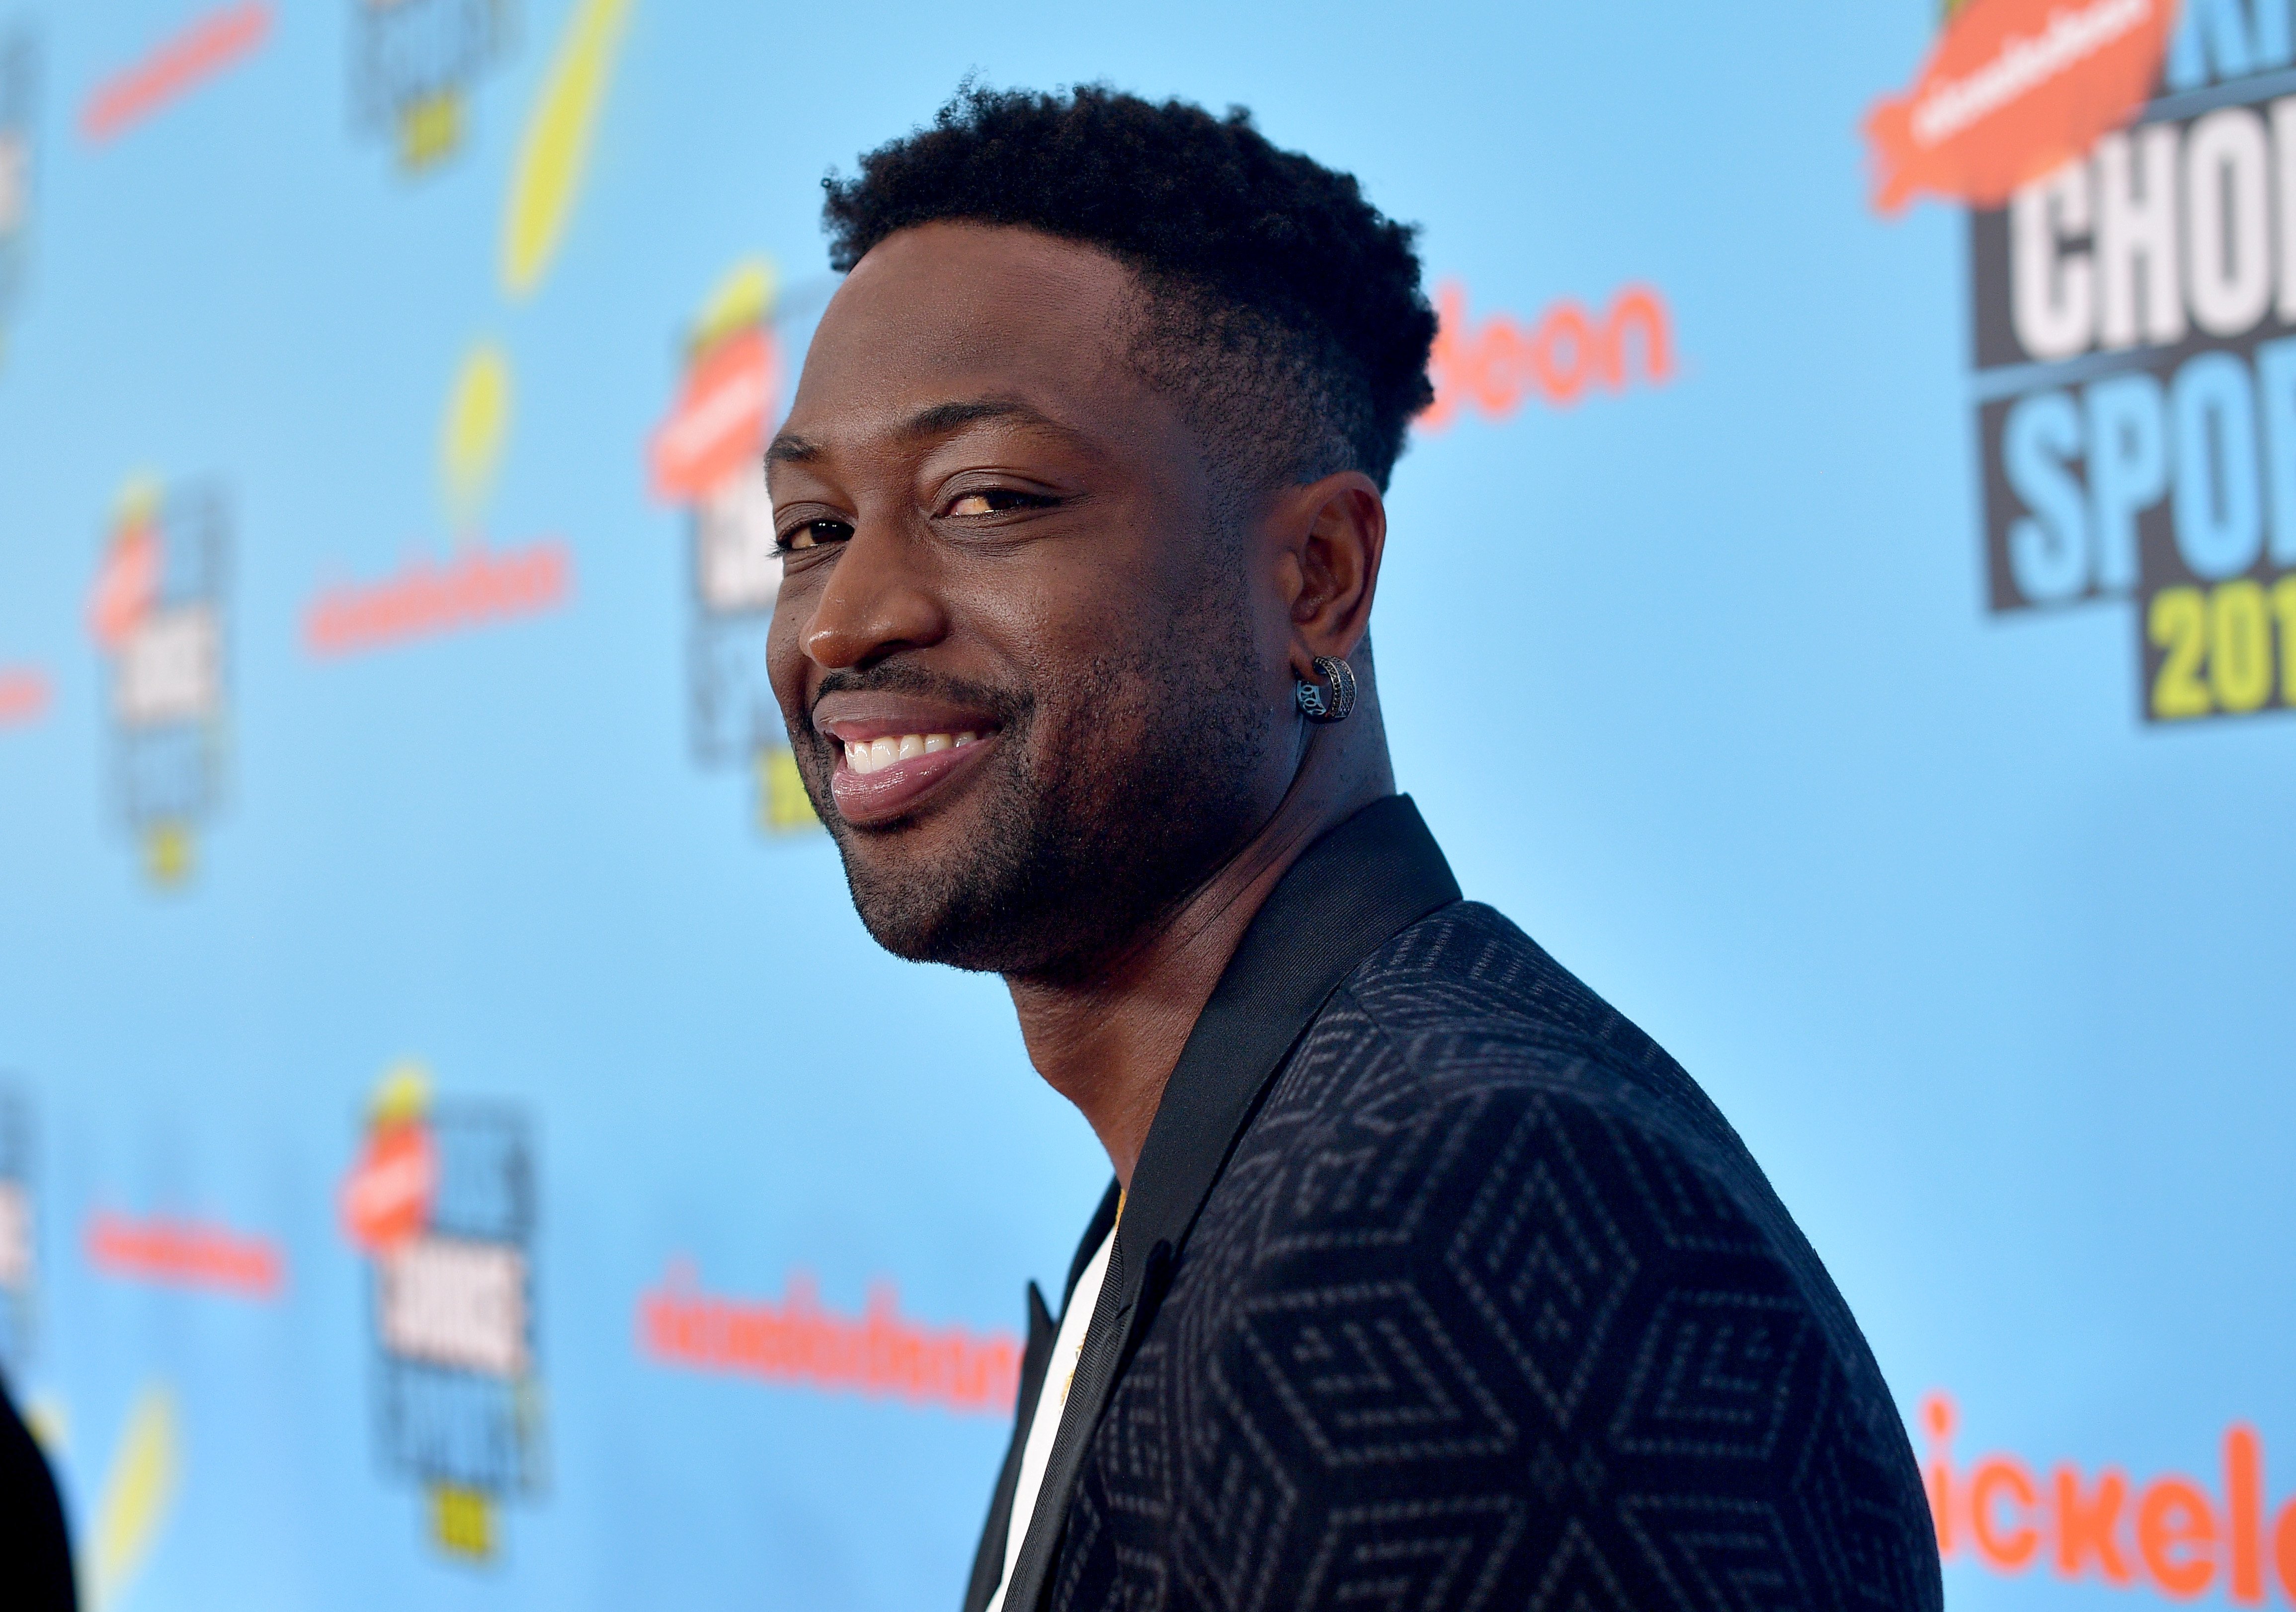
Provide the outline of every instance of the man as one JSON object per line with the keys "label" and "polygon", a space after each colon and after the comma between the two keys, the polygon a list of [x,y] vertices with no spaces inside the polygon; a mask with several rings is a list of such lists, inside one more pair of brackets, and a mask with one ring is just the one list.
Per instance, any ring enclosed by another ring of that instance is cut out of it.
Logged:
{"label": "man", "polygon": [[1493,910],[1466,902],[1389,765],[1367,633],[1387,530],[1382,493],[1411,417],[1427,404],[1431,316],[1409,233],[1373,211],[1350,178],[1268,145],[1247,119],[1085,88],[1062,98],[973,90],[828,190],[833,263],[849,273],[822,319],[767,472],[784,569],[768,657],[800,765],[873,936],[899,955],[1004,975],[1035,1068],[1085,1113],[1117,1176],[1082,1240],[1057,1325],[1035,1291],[1018,1420],[965,1602],[967,1608],[1922,1608],[1941,1604],[1933,1535],[1905,1433],[1855,1322],[1735,1134],[1677,1066]]}
{"label": "man", "polygon": [[41,1449],[18,1413],[4,1380],[0,1380],[0,1604],[26,1612],[71,1612],[77,1604],[75,1583],[63,1510],[52,1474]]}

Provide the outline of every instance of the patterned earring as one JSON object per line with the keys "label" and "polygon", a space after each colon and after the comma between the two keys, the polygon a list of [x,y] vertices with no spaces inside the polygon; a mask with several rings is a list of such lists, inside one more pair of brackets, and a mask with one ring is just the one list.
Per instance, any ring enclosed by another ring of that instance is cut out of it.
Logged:
{"label": "patterned earring", "polygon": [[1315,657],[1312,663],[1316,673],[1329,683],[1329,691],[1304,680],[1295,682],[1295,696],[1300,709],[1312,723],[1335,724],[1345,720],[1351,713],[1357,700],[1357,681],[1351,667],[1346,659],[1333,657]]}

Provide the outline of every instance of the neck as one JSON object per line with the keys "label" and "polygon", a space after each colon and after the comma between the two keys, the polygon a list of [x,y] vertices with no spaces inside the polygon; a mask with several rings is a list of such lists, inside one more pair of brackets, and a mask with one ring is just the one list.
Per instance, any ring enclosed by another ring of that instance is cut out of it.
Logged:
{"label": "neck", "polygon": [[1127,1190],[1167,1083],[1191,1031],[1259,909],[1299,855],[1325,831],[1371,803],[1395,792],[1375,706],[1341,726],[1314,732],[1292,786],[1259,832],[1105,969],[1084,982],[1007,977],[1030,1060],[1047,1083],[1078,1106],[1106,1150],[1119,1182]]}

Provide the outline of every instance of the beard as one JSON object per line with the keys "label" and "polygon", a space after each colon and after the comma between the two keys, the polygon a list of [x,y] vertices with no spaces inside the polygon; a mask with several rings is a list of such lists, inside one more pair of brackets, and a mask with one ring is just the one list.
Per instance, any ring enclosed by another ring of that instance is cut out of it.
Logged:
{"label": "beard", "polygon": [[816,693],[867,690],[940,697],[998,716],[998,748],[968,790],[976,826],[955,852],[931,859],[898,854],[906,822],[858,830],[837,814],[827,788],[839,747],[807,724],[793,737],[808,790],[840,849],[856,908],[873,938],[899,957],[1062,983],[1091,978],[1152,928],[1251,839],[1266,813],[1252,787],[1272,735],[1257,687],[1258,662],[1238,576],[1233,586],[1216,585],[1124,650],[1025,689],[990,688],[892,663],[831,674]]}

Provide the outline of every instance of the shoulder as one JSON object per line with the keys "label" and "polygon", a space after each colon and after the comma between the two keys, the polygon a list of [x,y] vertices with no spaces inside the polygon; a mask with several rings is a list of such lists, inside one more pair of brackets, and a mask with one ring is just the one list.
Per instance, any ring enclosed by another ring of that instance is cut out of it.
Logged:
{"label": "shoulder", "polygon": [[1696,1558],[1725,1518],[1757,1571],[1801,1583],[1798,1605],[1849,1604],[1857,1583],[1891,1586],[1874,1605],[1935,1605],[1934,1550],[1910,1447],[1870,1353],[1821,1265],[1727,1125],[1669,1058],[1495,912],[1462,904],[1414,926],[1366,961],[1326,1007],[1269,1092],[1206,1207],[1174,1281],[1155,1369],[1191,1392],[1208,1444],[1262,1450],[1349,1516],[1447,1496],[1461,1504],[1495,1493],[1531,1504],[1539,1519],[1491,1570],[1529,1586],[1582,1546],[1612,1583],[1648,1589],[1628,1604],[1675,1604],[1713,1564]]}
{"label": "shoulder", "polygon": [[1499,912],[1480,903],[1459,902],[1411,925],[1363,961],[1320,1016],[1300,1051],[1310,1058],[1318,1041],[1367,1035],[1378,1039],[1414,1084],[1432,1097],[1458,1087],[1544,1092],[1679,1133],[1685,1146],[1743,1151],[1739,1140],[1702,1091],[1664,1051]]}
{"label": "shoulder", "polygon": [[[1568,1182],[1647,1232],[1646,1249],[1760,1241],[1790,1264],[1816,1261],[1736,1133],[1688,1075],[1656,1043],[1491,907],[1463,901],[1410,926],[1360,964],[1308,1028],[1237,1149],[1238,1165],[1328,1179],[1334,1159],[1412,1184],[1419,1196],[1463,1189],[1471,1176],[1478,1197],[1537,1180],[1556,1191]],[[1292,1199],[1283,1218],[1302,1232],[1350,1199],[1308,1191]],[[1363,1207],[1375,1215],[1397,1207],[1375,1194]]]}

